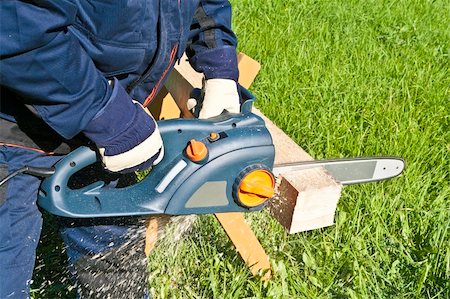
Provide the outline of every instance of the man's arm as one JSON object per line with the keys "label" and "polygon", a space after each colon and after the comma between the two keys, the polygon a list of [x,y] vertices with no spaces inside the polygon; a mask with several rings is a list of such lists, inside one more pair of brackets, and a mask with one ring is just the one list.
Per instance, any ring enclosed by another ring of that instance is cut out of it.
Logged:
{"label": "man's arm", "polygon": [[199,118],[208,118],[219,114],[224,110],[231,112],[239,112],[240,108],[239,97],[237,87],[237,82],[239,76],[236,53],[237,39],[231,28],[231,4],[227,1],[206,1],[201,1],[195,13],[193,22],[191,28],[190,42],[186,50],[190,63],[195,70],[204,74],[205,78],[203,89],[205,94],[202,108],[200,112]]}
{"label": "man's arm", "polygon": [[187,48],[187,53],[190,62],[195,70],[204,74],[206,80],[216,78],[238,80],[238,72],[236,52],[237,39],[231,27],[231,4],[227,1],[220,1],[202,0],[195,13],[193,22],[191,28],[190,43]]}
{"label": "man's arm", "polygon": [[140,157],[136,160],[120,161],[118,166],[109,167],[108,161],[104,160],[105,166],[112,171],[130,170],[151,163],[158,157],[162,144],[155,122],[139,105],[132,100],[119,83],[109,84],[107,80],[95,66],[92,60],[83,49],[76,38],[67,28],[74,23],[76,15],[76,7],[68,2],[61,0],[17,1],[1,0],[0,53],[1,58],[0,65],[1,85],[6,87],[24,96],[32,104],[43,119],[58,133],[68,139],[82,132],[98,145],[103,157],[117,157],[134,149],[143,144],[153,135],[154,144],[146,142],[146,146],[130,157]]}
{"label": "man's arm", "polygon": [[54,129],[65,138],[72,138],[87,126],[89,122],[100,109],[105,106],[113,90],[108,86],[107,81],[97,69],[92,61],[80,45],[78,41],[66,28],[75,21],[76,7],[66,1],[38,1],[34,2],[10,1],[1,1],[1,32],[0,36],[1,70],[1,84],[11,89],[29,99],[44,120]]}

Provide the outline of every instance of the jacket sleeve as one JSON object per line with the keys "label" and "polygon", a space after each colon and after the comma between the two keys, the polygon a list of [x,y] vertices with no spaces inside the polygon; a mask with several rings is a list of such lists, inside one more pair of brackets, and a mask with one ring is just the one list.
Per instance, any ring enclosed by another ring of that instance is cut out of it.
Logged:
{"label": "jacket sleeve", "polygon": [[95,65],[68,28],[74,22],[76,15],[76,6],[64,0],[57,0],[15,1],[1,0],[0,25],[0,81],[2,85],[20,94],[32,104],[44,120],[56,131],[65,138],[70,138],[89,127],[90,122],[98,112],[110,102],[121,104],[130,105],[131,101],[126,93],[114,93],[122,95],[123,99],[111,99],[113,88]]}
{"label": "jacket sleeve", "polygon": [[190,40],[186,52],[189,59],[190,63],[195,70],[203,73],[206,79],[211,79],[216,78],[238,80],[239,73],[238,72],[236,51],[237,39],[231,28],[231,6],[229,1],[215,0],[202,0],[196,10],[191,28]]}

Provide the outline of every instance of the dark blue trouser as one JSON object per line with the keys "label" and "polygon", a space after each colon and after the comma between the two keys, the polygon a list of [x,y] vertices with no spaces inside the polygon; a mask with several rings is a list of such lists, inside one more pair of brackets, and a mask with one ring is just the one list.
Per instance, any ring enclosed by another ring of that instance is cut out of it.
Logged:
{"label": "dark blue trouser", "polygon": [[[83,298],[142,298],[146,288],[146,260],[143,252],[144,232],[141,226],[113,224],[104,221],[100,224],[93,222],[88,223],[75,221],[64,221],[61,233],[67,248],[69,260],[69,268],[77,283],[78,293]],[[0,188],[0,298],[28,298],[31,279],[35,261],[35,253],[42,227],[42,216],[36,204],[37,192],[40,182],[38,178],[25,174],[21,174],[16,176]],[[0,178],[24,166],[49,167],[62,157],[50,156],[37,151],[13,146],[0,145]]]}

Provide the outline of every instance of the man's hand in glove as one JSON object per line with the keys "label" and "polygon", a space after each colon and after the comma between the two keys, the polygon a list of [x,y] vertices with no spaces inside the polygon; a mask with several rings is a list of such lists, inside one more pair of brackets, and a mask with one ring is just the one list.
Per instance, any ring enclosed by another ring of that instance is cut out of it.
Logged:
{"label": "man's hand in glove", "polygon": [[146,112],[141,104],[132,100],[117,80],[115,81],[113,90],[109,101],[88,124],[83,133],[96,144],[99,150],[100,155],[105,168],[113,172],[121,172],[123,173],[146,169],[160,162],[163,157],[163,143],[156,122],[150,114]]}
{"label": "man's hand in glove", "polygon": [[[205,119],[210,118],[221,114],[225,110],[231,113],[240,113],[240,100],[236,82],[234,80],[226,79],[209,79],[204,81],[203,86],[203,100],[201,109],[199,113],[199,119]],[[198,104],[195,99],[189,99],[187,104],[189,109],[193,109]]]}

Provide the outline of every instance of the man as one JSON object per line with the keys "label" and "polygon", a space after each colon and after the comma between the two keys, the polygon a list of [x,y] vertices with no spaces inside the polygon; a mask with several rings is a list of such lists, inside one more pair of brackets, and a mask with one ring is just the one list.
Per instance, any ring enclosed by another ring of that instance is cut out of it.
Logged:
{"label": "man", "polygon": [[[2,95],[0,109],[0,179],[24,166],[50,167],[65,154],[80,144],[91,143],[97,147],[104,168],[114,173],[126,173],[146,169],[163,159],[164,149],[156,122],[143,108],[151,103],[174,64],[186,50],[192,67],[205,75],[205,96],[200,118],[207,118],[218,115],[225,109],[231,112],[239,112],[239,99],[236,82],[238,78],[236,55],[236,38],[231,29],[231,7],[227,1],[169,1],[135,0],[95,1],[59,0],[13,1],[5,0],[0,2],[0,66]],[[130,239],[132,225],[115,219],[85,222],[74,219],[64,222],[62,233],[69,257],[69,268],[77,281],[78,294],[83,298],[143,298],[146,287],[146,262],[142,251],[133,250]],[[24,174],[17,174],[0,187],[0,298],[27,298],[42,221],[36,202],[39,178]]]}

